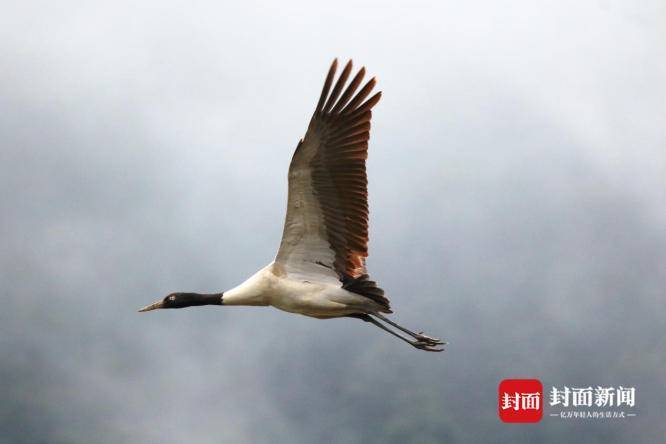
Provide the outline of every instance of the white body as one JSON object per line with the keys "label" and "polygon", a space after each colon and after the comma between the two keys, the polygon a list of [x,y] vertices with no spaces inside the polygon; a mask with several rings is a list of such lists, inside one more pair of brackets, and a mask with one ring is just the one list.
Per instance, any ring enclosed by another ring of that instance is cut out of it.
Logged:
{"label": "white body", "polygon": [[384,308],[370,299],[342,288],[341,284],[314,282],[298,279],[289,278],[286,273],[279,264],[273,262],[260,270],[240,285],[223,293],[223,305],[237,305],[272,306],[281,310],[317,318],[326,318],[339,317],[355,313],[366,313],[387,312]]}

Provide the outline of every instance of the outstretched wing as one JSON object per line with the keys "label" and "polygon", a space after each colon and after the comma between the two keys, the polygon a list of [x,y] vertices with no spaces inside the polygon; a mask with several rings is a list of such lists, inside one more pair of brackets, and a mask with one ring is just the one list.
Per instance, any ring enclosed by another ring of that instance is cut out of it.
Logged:
{"label": "outstretched wing", "polygon": [[374,78],[369,81],[357,92],[366,70],[362,68],[344,88],[352,70],[352,62],[349,61],[331,90],[337,67],[337,60],[333,60],[318,103],[304,138],[299,142],[290,164],[287,214],[281,243],[275,262],[282,267],[289,276],[305,280],[312,279],[335,282],[358,278],[366,274],[365,259],[368,254],[368,220],[366,163],[372,107],[380,100],[380,92],[365,100],[370,94],[375,84]]}

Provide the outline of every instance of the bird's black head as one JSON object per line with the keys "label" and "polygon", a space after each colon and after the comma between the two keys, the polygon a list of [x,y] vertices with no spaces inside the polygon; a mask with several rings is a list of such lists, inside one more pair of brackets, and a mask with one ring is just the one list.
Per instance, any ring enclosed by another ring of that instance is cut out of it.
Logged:
{"label": "bird's black head", "polygon": [[139,312],[151,311],[156,309],[177,308],[182,308],[191,306],[214,305],[222,305],[222,293],[209,294],[205,294],[182,292],[176,292],[168,295],[163,299],[145,307],[139,310]]}
{"label": "bird's black head", "polygon": [[195,293],[175,292],[177,293],[172,293],[165,297],[162,302],[163,306],[162,308],[181,308],[200,304],[196,304],[198,295]]}

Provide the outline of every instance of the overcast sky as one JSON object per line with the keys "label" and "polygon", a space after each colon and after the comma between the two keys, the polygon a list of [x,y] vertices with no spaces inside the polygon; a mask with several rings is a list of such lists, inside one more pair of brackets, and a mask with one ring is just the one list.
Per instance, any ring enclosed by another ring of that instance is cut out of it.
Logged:
{"label": "overcast sky", "polygon": [[[0,443],[437,442],[658,442],[665,436],[666,236],[666,8],[663,3],[602,0],[586,2],[370,2],[289,3],[157,2],[5,2],[0,20],[0,259]],[[369,271],[390,297],[397,321],[451,341],[445,354],[421,353],[354,319],[319,321],[264,308],[210,307],[139,314],[135,310],[173,291],[219,292],[234,286],[274,258],[282,231],[288,162],[314,108],[332,58],[350,59],[376,77],[384,96],[374,112],[368,165],[371,218]],[[537,425],[506,425],[497,419],[497,384],[508,377],[539,377],[547,390],[554,386],[635,386],[637,416],[631,419],[578,421],[547,418]]]}

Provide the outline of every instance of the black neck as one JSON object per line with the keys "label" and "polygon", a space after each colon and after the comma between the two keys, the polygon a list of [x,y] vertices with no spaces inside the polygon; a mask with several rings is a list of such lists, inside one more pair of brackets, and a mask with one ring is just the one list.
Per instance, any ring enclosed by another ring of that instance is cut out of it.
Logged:
{"label": "black neck", "polygon": [[203,294],[195,293],[188,293],[186,299],[187,306],[192,306],[215,305],[222,305],[222,293]]}

